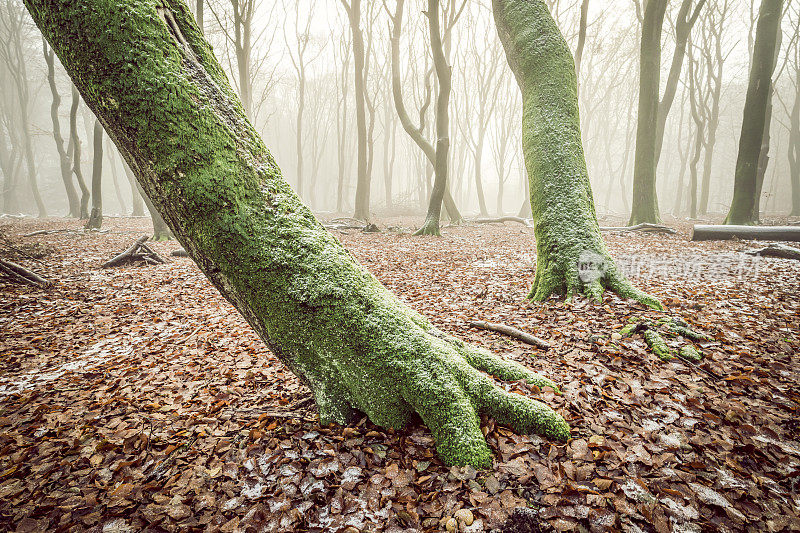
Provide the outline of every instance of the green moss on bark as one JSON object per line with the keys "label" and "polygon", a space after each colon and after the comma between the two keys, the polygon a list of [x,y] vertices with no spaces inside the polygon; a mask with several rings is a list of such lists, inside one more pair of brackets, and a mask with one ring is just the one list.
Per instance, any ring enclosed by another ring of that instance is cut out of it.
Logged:
{"label": "green moss on bark", "polygon": [[[522,91],[523,101],[523,150],[530,183],[531,206],[537,245],[537,269],[530,298],[540,301],[554,294],[571,296],[582,293],[599,301],[606,288],[657,309],[663,308],[656,299],[635,288],[617,268],[606,248],[598,227],[581,138],[575,68],[571,53],[543,0],[493,0],[494,15],[510,66]],[[598,276],[582,276],[578,266],[582,256],[588,255],[603,266]]]}
{"label": "green moss on bark", "polygon": [[323,422],[347,423],[358,409],[379,425],[395,428],[404,426],[413,412],[418,412],[435,436],[440,457],[448,464],[490,466],[491,454],[479,426],[479,414],[488,414],[520,431],[533,431],[566,440],[570,430],[563,418],[544,404],[500,390],[483,370],[507,379],[525,379],[543,385],[551,383],[522,367],[442,335],[388,291],[323,228],[285,182],[276,163],[251,124],[184,2],[176,0],[26,0],[27,6],[86,100],[131,166],[147,195],[199,267],[284,363],[311,387]]}

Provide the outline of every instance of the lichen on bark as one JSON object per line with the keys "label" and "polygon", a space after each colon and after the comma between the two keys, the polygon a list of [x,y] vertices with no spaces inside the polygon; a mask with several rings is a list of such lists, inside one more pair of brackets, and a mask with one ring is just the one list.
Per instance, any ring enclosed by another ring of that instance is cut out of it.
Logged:
{"label": "lichen on bark", "polygon": [[277,165],[248,119],[183,0],[24,0],[28,8],[89,105],[132,168],[147,195],[201,270],[240,312],[278,358],[309,385],[315,397],[322,422],[348,423],[359,410],[380,426],[402,428],[416,411],[434,434],[441,458],[448,464],[490,467],[492,457],[479,425],[479,414],[487,414],[519,431],[533,431],[562,441],[569,437],[569,427],[562,417],[544,404],[497,387],[488,373],[502,379],[525,380],[540,386],[555,386],[522,366],[462,343],[438,331],[394,296],[352,258],[335,237],[325,230],[284,180]]}
{"label": "lichen on bark", "polygon": [[[580,293],[599,300],[606,289],[658,309],[662,308],[659,301],[633,286],[616,265],[605,245],[599,229],[582,145],[577,93],[577,80],[572,54],[543,0],[493,0],[494,17],[508,61],[522,92],[523,102],[522,136],[524,158],[529,177],[532,214],[537,244],[537,263],[534,283],[529,297],[540,302],[555,294],[572,296]],[[582,275],[578,264],[586,256],[603,266],[597,275]]]}

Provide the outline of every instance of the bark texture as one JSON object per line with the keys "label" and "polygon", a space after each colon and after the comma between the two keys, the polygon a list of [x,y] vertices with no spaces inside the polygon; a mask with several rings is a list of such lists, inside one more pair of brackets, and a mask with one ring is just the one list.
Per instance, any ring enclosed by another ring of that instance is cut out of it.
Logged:
{"label": "bark texture", "polygon": [[[493,0],[494,16],[509,64],[522,91],[523,103],[523,152],[529,178],[532,213],[537,243],[537,268],[531,298],[542,301],[553,294],[565,294],[569,297],[581,292],[599,300],[605,288],[655,308],[662,308],[657,300],[634,287],[617,268],[606,248],[598,226],[581,138],[577,91],[577,80],[572,54],[543,0]],[[582,274],[578,264],[592,262],[593,273]]]}
{"label": "bark texture", "polygon": [[752,224],[758,221],[754,215],[754,207],[757,203],[756,199],[758,167],[764,136],[767,112],[772,89],[771,80],[775,65],[774,61],[782,12],[783,0],[762,0],[757,28],[752,64],[747,92],[734,181],[734,194],[731,207],[724,223],[733,225]]}
{"label": "bark texture", "polygon": [[661,39],[665,14],[668,0],[649,0],[644,10],[640,51],[640,71],[638,116],[634,172],[633,197],[629,226],[641,223],[661,223],[656,190],[657,149],[661,60]]}
{"label": "bark texture", "polygon": [[279,359],[306,381],[315,396],[322,422],[347,422],[358,409],[379,425],[400,429],[416,411],[432,431],[441,457],[449,464],[491,466],[491,453],[480,430],[478,414],[483,412],[520,431],[533,431],[559,439],[568,439],[569,428],[564,419],[542,403],[501,390],[482,370],[503,379],[526,379],[541,386],[553,384],[521,366],[469,346],[434,329],[423,318],[405,306],[352,258],[336,239],[322,227],[287,184],[269,151],[245,116],[243,108],[182,0],[26,0],[27,6],[86,100],[135,172],[140,183],[193,259],[225,297],[233,303]]}

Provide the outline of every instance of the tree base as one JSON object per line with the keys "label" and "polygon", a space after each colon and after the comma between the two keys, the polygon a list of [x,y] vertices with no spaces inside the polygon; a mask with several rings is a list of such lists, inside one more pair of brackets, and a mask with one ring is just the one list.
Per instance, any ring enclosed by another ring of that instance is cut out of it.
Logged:
{"label": "tree base", "polygon": [[103,220],[102,212],[97,208],[93,208],[91,214],[88,219],[85,225],[85,229],[101,229]]}
{"label": "tree base", "polygon": [[174,237],[170,231],[163,231],[161,232],[157,232],[153,234],[151,240],[157,242],[164,242],[172,240]]}
{"label": "tree base", "polygon": [[558,389],[554,383],[519,364],[469,345],[434,328],[413,312],[404,308],[397,308],[403,321],[410,319],[412,323],[407,331],[398,331],[395,324],[382,328],[391,338],[388,344],[390,355],[380,353],[383,342],[376,340],[376,352],[363,355],[375,365],[365,378],[362,370],[351,377],[343,365],[334,381],[317,374],[308,377],[316,401],[322,423],[346,423],[352,419],[356,409],[365,413],[377,425],[398,429],[405,426],[414,412],[418,413],[435,438],[438,454],[446,465],[470,465],[476,468],[491,468],[492,454],[481,431],[479,415],[484,414],[520,433],[535,433],[561,442],[569,439],[571,429],[563,417],[541,402],[501,389],[490,376],[506,381],[524,380],[536,386]]}
{"label": "tree base", "polygon": [[624,298],[630,298],[656,310],[664,310],[663,306],[657,299],[634,286],[617,268],[613,260],[603,247],[598,251],[584,250],[583,252],[570,254],[564,253],[554,257],[540,251],[538,255],[534,284],[528,297],[532,300],[541,302],[554,295],[564,296],[568,301],[577,295],[583,295],[600,303],[605,290],[609,290]]}
{"label": "tree base", "polygon": [[441,236],[439,220],[430,218],[425,221],[422,227],[416,231],[413,235],[415,236],[428,235],[437,236]]}

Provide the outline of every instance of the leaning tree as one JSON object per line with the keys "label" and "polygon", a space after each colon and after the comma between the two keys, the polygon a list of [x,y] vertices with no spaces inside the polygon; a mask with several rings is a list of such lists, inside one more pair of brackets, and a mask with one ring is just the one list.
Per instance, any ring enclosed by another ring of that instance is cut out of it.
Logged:
{"label": "leaning tree", "polygon": [[305,381],[314,394],[322,422],[347,422],[360,410],[381,426],[400,428],[417,412],[432,431],[441,457],[449,464],[491,465],[491,454],[480,428],[478,414],[482,412],[520,431],[530,431],[565,440],[570,429],[562,417],[540,402],[499,389],[485,372],[502,379],[524,379],[544,387],[554,384],[517,364],[468,345],[442,333],[402,303],[362,267],[316,219],[287,184],[269,151],[245,116],[243,108],[183,0],[26,0],[26,5],[85,98],[134,171],[143,188],[203,272],[237,308],[280,360]]}
{"label": "leaning tree", "polygon": [[[499,389],[489,375],[505,380],[524,379],[541,387],[555,385],[518,364],[468,345],[438,330],[395,297],[351,257],[335,237],[325,230],[285,181],[275,161],[244,114],[243,108],[183,0],[24,0],[34,18],[86,100],[135,173],[143,188],[204,274],[241,313],[279,359],[304,380],[314,395],[322,422],[348,422],[359,410],[380,426],[400,428],[417,412],[433,433],[439,454],[447,464],[491,465],[491,454],[480,428],[478,414],[485,414],[522,432],[534,432],[556,439],[568,439],[569,427],[563,418],[543,403]],[[575,70],[567,47],[543,1],[495,0],[496,17],[512,67],[523,89],[525,157],[529,172],[540,258],[535,293],[538,297],[561,288],[574,293],[582,288],[576,264],[582,251],[590,251],[606,260],[605,276],[583,285],[584,290],[598,297],[604,285],[655,306],[656,301],[633,288],[615,269],[598,231],[580,140]]]}

